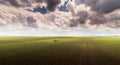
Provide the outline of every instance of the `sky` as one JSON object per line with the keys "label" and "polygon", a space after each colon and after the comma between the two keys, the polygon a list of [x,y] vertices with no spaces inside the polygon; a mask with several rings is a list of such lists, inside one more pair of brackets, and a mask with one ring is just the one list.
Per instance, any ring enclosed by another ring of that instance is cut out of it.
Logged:
{"label": "sky", "polygon": [[0,36],[120,36],[120,1],[118,0],[0,0]]}

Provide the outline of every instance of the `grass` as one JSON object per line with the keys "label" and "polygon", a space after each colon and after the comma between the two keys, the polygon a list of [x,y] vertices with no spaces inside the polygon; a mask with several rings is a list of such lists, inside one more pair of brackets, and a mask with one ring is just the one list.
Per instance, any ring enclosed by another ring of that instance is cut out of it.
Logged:
{"label": "grass", "polygon": [[[120,37],[0,37],[0,65],[120,65]],[[54,40],[57,40],[55,43]]]}

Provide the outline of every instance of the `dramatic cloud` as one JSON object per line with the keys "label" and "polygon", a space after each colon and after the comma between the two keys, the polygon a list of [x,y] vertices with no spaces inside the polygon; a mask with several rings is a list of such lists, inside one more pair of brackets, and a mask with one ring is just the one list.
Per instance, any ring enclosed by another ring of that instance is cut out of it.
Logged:
{"label": "dramatic cloud", "polygon": [[39,3],[46,3],[47,5],[47,9],[50,11],[54,11],[56,8],[59,3],[60,5],[61,0],[1,0],[0,3],[8,5],[11,5],[17,7],[21,7],[32,6],[32,4]]}
{"label": "dramatic cloud", "polygon": [[17,7],[30,6],[31,6],[31,4],[35,1],[31,0],[0,0],[0,3],[4,4],[9,6],[10,5]]}
{"label": "dramatic cloud", "polygon": [[81,4],[86,4],[86,5],[91,7],[91,9],[99,13],[109,13],[115,10],[120,8],[120,1],[118,0],[75,0],[75,1],[78,5]]}
{"label": "dramatic cloud", "polygon": [[60,0],[47,0],[47,6],[48,10],[53,11],[54,11],[56,7],[60,2]]}
{"label": "dramatic cloud", "polygon": [[78,12],[77,16],[78,14],[80,16],[78,21],[79,21],[80,24],[84,24],[85,23],[87,19],[89,14],[87,13],[89,12],[82,11]]}
{"label": "dramatic cloud", "polygon": [[98,14],[94,14],[90,16],[89,19],[91,21],[90,24],[95,25],[105,24],[107,21],[104,15]]}
{"label": "dramatic cloud", "polygon": [[36,2],[43,2],[41,3],[45,2],[47,5],[47,9],[50,11],[54,11],[56,9],[57,5],[59,5],[61,2],[61,0],[36,0]]}
{"label": "dramatic cloud", "polygon": [[[37,29],[38,31],[42,29],[60,31],[56,33],[61,33],[68,34],[65,32],[72,32],[74,28],[74,32],[73,32],[74,34],[76,29],[76,34],[83,31],[86,32],[91,31],[91,33],[96,33],[91,30],[98,32],[98,30],[106,30],[103,32],[110,30],[108,31],[113,31],[113,30],[117,32],[120,30],[120,1],[118,0],[0,0],[0,26],[5,27],[7,26],[13,28],[25,29],[29,29],[30,27],[30,30]],[[59,9],[62,8],[61,10]],[[67,1],[67,5],[66,3]],[[69,33],[71,34],[73,33]],[[81,34],[83,34],[82,32]],[[64,7],[61,7],[62,6]],[[63,32],[60,32],[61,31]]]}

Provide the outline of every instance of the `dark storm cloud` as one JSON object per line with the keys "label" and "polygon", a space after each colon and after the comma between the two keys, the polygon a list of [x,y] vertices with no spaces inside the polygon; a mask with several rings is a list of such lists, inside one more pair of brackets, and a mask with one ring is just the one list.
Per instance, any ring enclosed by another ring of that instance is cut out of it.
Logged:
{"label": "dark storm cloud", "polygon": [[119,20],[120,22],[120,17],[116,16],[116,14],[113,14],[112,17],[107,18],[109,17],[105,15],[107,15],[110,14],[116,11],[118,12],[115,13],[120,12],[118,11],[116,10],[120,9],[120,1],[118,0],[75,0],[77,6],[82,5],[80,4],[85,4],[87,6],[91,7],[91,12],[95,12],[96,13],[89,14],[89,12],[84,11],[80,11],[76,13],[78,14],[74,16],[79,17],[76,19],[72,19],[70,25],[68,26],[73,27],[77,27],[79,25],[84,25],[82,24],[87,25],[85,24],[89,19],[90,22],[88,23],[92,26],[93,25],[97,25],[97,26],[101,25],[105,25],[103,24],[108,25],[108,24],[113,25],[108,27],[110,27],[114,26],[115,27],[120,27],[120,23]]}
{"label": "dark storm cloud", "polygon": [[78,25],[82,25],[87,23],[87,20],[91,21],[88,23],[91,25],[98,25],[98,26],[102,24],[107,24],[105,23],[109,22],[107,18],[106,19],[105,15],[96,13],[94,14],[90,14],[86,11],[81,11],[79,12],[78,12],[76,16],[80,18],[76,19],[72,19],[70,25],[68,26],[73,27],[77,27]]}
{"label": "dark storm cloud", "polygon": [[88,19],[92,22],[90,22],[91,25],[95,25],[106,24],[104,23],[109,22],[107,21],[105,16],[100,14],[93,14],[95,15],[90,15]]}
{"label": "dark storm cloud", "polygon": [[88,19],[89,13],[86,11],[80,11],[76,14],[78,15],[74,15],[80,18],[76,19],[72,19],[70,24],[68,25],[71,27],[75,27],[79,25],[80,24],[85,24],[87,19]]}
{"label": "dark storm cloud", "polygon": [[100,13],[104,14],[112,12],[115,10],[120,8],[120,0],[75,0],[77,4],[86,4],[86,5],[91,7],[91,9],[99,13]]}
{"label": "dark storm cloud", "polygon": [[47,6],[48,10],[53,11],[54,11],[56,7],[60,2],[60,0],[47,0]]}
{"label": "dark storm cloud", "polygon": [[1,0],[0,3],[5,4],[9,3],[11,5],[17,7],[27,6],[31,6],[32,3],[42,3],[43,2],[47,4],[47,9],[50,11],[54,11],[59,3],[62,1],[60,0]]}
{"label": "dark storm cloud", "polygon": [[84,24],[86,22],[86,18],[87,19],[89,14],[87,13],[89,12],[84,11],[80,11],[80,13],[79,11],[77,15],[80,16],[78,20],[80,24]]}
{"label": "dark storm cloud", "polygon": [[47,9],[50,11],[54,11],[58,4],[60,4],[61,0],[36,0],[36,2],[45,2],[47,5]]}

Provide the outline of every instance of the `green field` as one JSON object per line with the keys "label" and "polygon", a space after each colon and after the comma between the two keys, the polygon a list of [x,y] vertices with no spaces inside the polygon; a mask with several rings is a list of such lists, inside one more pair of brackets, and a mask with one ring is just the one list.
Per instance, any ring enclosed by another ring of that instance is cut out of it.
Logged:
{"label": "green field", "polygon": [[0,65],[120,65],[120,37],[0,37]]}

